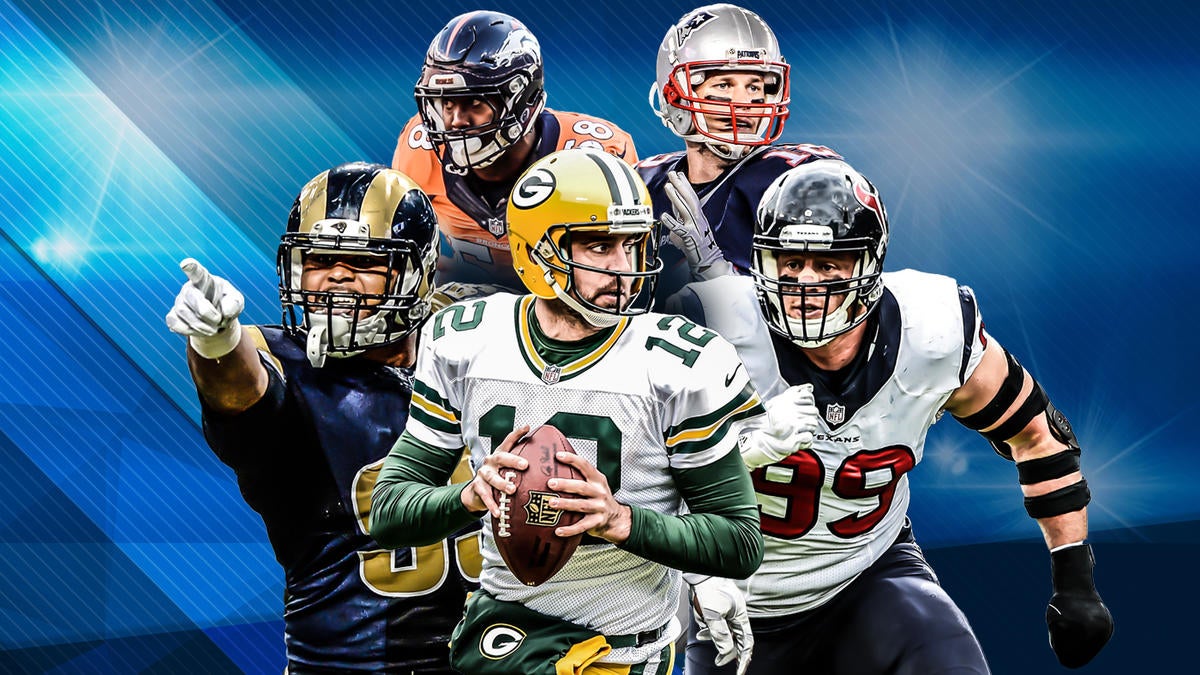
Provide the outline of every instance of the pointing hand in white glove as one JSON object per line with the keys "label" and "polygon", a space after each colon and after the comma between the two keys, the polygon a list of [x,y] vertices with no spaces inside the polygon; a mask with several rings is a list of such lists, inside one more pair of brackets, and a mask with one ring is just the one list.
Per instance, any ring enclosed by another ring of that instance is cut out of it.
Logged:
{"label": "pointing hand in white glove", "polygon": [[184,283],[171,309],[166,316],[166,324],[171,331],[187,337],[193,350],[206,359],[218,359],[232,352],[240,341],[242,332],[238,318],[244,307],[244,297],[230,282],[209,272],[195,259],[187,258],[179,264],[189,280]]}

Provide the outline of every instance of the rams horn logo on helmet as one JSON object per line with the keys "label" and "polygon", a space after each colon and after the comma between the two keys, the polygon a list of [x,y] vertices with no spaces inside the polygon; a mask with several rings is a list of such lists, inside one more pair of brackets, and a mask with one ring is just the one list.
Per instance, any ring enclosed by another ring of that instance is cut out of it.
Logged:
{"label": "rams horn logo on helmet", "polygon": [[516,208],[527,209],[537,206],[547,200],[554,191],[556,184],[554,175],[543,167],[531,172],[517,184],[512,193],[512,203]]}

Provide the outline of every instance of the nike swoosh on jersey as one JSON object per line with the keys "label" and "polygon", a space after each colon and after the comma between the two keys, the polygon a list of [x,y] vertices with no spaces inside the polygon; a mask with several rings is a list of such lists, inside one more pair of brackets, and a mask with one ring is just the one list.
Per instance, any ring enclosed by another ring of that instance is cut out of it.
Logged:
{"label": "nike swoosh on jersey", "polygon": [[733,380],[738,370],[743,366],[740,362],[735,368],[725,379],[725,386],[729,386]]}

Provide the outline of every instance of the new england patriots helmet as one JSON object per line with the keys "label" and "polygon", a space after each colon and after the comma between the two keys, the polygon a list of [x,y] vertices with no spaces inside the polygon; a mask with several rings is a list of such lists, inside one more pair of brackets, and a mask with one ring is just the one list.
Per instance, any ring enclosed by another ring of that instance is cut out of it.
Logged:
{"label": "new england patriots helmet", "polygon": [[[789,67],[781,55],[777,39],[769,26],[755,13],[734,5],[722,3],[704,6],[691,11],[668,30],[659,48],[656,67],[657,78],[650,91],[650,104],[655,113],[672,132],[685,140],[703,143],[718,156],[727,159],[738,159],[755,147],[773,143],[782,133],[790,102]],[[764,96],[762,100],[744,103],[697,96],[694,88],[718,71],[755,72],[764,77]],[[711,130],[705,121],[704,114],[730,119],[729,131]],[[740,129],[738,121],[749,122],[751,130]]]}

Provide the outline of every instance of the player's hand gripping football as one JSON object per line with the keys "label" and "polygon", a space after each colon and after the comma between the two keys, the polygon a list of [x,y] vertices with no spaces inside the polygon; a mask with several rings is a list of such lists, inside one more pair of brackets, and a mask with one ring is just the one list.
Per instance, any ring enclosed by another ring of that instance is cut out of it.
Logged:
{"label": "player's hand gripping football", "polygon": [[732,580],[715,577],[705,577],[685,573],[684,578],[690,584],[694,616],[700,628],[696,636],[702,640],[712,640],[717,652],[715,666],[722,666],[737,659],[737,675],[744,675],[750,661],[754,645],[754,640],[743,595]]}
{"label": "player's hand gripping football", "polygon": [[514,429],[493,451],[476,471],[472,481],[466,485],[460,494],[461,503],[471,512],[479,512],[488,511],[493,518],[501,518],[500,508],[493,496],[493,488],[511,496],[516,490],[516,486],[504,473],[505,469],[525,470],[528,466],[528,460],[510,452],[514,445],[530,431],[530,427],[525,425]]}
{"label": "player's hand gripping football", "polygon": [[1093,578],[1094,558],[1090,544],[1081,544],[1053,551],[1051,557],[1053,594],[1046,613],[1050,644],[1060,663],[1069,668],[1078,668],[1092,660],[1109,640],[1114,629],[1112,616],[1096,590]]}
{"label": "player's hand gripping football", "polygon": [[781,461],[798,450],[810,448],[818,428],[819,412],[816,406],[811,384],[807,383],[790,387],[780,394],[765,402],[766,413],[765,422],[740,434],[738,443],[744,464],[751,470]]}
{"label": "player's hand gripping football", "polygon": [[583,480],[553,478],[548,481],[548,487],[552,490],[575,495],[579,498],[558,497],[551,500],[550,507],[584,514],[583,518],[575,524],[556,528],[555,533],[561,537],[570,537],[584,532],[617,544],[624,542],[630,535],[632,524],[632,513],[630,507],[617,501],[613,495],[606,476],[584,458],[573,453],[557,452],[556,460],[574,467],[582,474]]}
{"label": "player's hand gripping football", "polygon": [[693,276],[700,279],[710,279],[733,273],[732,265],[726,260],[716,242],[695,190],[681,172],[670,172],[664,189],[674,213],[664,213],[661,218],[670,231],[671,241],[685,254]]}
{"label": "player's hand gripping football", "polygon": [[232,352],[240,342],[242,331],[238,318],[244,307],[244,297],[230,282],[209,272],[195,259],[186,258],[179,264],[188,279],[183,285],[166,317],[166,324],[171,331],[187,337],[193,350],[205,359],[218,359]]}

